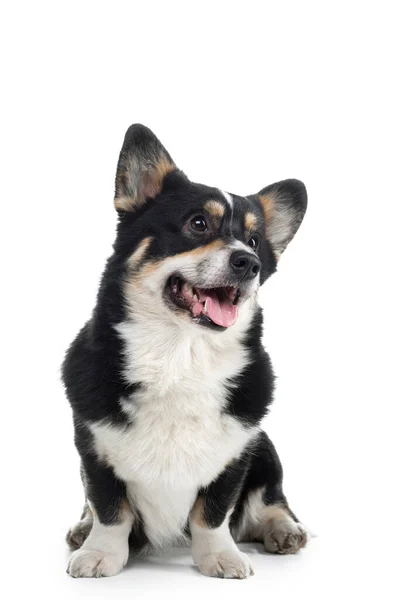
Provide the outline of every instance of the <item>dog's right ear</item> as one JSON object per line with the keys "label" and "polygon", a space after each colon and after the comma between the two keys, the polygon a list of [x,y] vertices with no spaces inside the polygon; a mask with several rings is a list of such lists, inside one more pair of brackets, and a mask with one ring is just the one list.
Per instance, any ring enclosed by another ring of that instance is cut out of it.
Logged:
{"label": "dog's right ear", "polygon": [[164,178],[167,174],[177,169],[169,154],[151,130],[140,124],[134,124],[127,130],[118,163],[115,186],[115,208],[119,211],[128,211],[132,212],[143,206],[147,199],[156,197],[161,191]]}

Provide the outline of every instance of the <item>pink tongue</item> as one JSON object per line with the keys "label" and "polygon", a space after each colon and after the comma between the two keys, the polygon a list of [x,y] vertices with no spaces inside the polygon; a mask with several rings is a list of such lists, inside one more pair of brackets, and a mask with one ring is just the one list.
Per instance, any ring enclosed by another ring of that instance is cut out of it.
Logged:
{"label": "pink tongue", "polygon": [[[238,314],[238,307],[232,304],[230,300],[227,298],[220,299],[215,291],[211,290],[198,290],[200,302],[195,305],[192,310],[195,315],[196,316],[201,313],[207,314],[214,323],[223,327],[229,327],[235,324]],[[201,305],[204,301],[206,306]]]}

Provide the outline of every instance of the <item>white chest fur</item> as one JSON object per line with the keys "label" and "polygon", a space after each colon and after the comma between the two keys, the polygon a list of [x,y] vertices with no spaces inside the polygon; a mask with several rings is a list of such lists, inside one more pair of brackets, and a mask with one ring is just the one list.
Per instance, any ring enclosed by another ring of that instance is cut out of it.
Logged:
{"label": "white chest fur", "polygon": [[254,432],[223,411],[232,378],[240,373],[247,364],[247,354],[240,341],[240,335],[227,332],[221,335],[207,331],[198,333],[190,326],[186,335],[177,335],[176,326],[154,322],[150,328],[148,321],[143,328],[137,323],[121,323],[117,330],[125,341],[126,361],[125,377],[132,383],[140,382],[141,387],[132,398],[119,399],[131,423],[128,427],[123,428],[102,424],[92,426],[97,451],[112,465],[117,475],[127,483],[128,492],[143,515],[147,535],[154,544],[179,536],[199,488],[211,483],[232,459],[238,456]]}

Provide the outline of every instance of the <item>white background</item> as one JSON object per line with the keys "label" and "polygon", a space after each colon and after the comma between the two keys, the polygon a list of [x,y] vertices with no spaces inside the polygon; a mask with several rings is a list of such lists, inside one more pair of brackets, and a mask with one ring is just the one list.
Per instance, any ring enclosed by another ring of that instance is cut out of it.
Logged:
{"label": "white background", "polygon": [[[2,540],[1,587],[8,588],[7,597],[88,598],[214,597],[331,598],[398,597],[399,521],[398,473],[399,445],[399,200],[399,44],[395,2],[150,2],[4,2],[1,11],[1,194],[2,374],[1,378]],[[206,579],[196,572],[186,549],[130,565],[120,576],[106,580],[73,580],[64,573],[68,556],[63,535],[80,514],[82,497],[69,408],[59,380],[59,367],[66,347],[91,312],[101,271],[112,246],[116,221],[113,205],[114,171],[125,131],[132,122],[141,122],[154,129],[177,163],[192,179],[240,194],[252,193],[277,180],[293,176],[305,181],[309,194],[309,209],[302,227],[280,262],[279,272],[264,286],[265,342],[278,374],[276,401],[265,425],[284,462],[286,491],[295,512],[318,535],[298,557],[264,556],[256,546],[246,549],[253,554],[256,576],[245,582]]]}

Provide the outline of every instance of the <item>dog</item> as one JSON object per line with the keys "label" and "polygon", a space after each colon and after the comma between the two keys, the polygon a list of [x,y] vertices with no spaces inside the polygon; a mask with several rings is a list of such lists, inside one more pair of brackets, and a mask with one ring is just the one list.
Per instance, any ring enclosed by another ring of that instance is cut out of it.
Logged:
{"label": "dog", "polygon": [[62,368],[63,381],[73,413],[75,444],[81,459],[81,474],[86,500],[81,520],[66,534],[72,551],[67,572],[73,577],[110,577],[123,570],[129,555],[190,540],[193,559],[200,572],[207,576],[244,579],[254,573],[248,556],[237,548],[236,542],[261,542],[267,552],[285,554],[298,552],[308,541],[307,531],[291,510],[282,489],[282,467],[275,448],[260,424],[273,399],[274,377],[270,359],[262,345],[262,312],[256,298],[259,287],[274,273],[280,256],[295,234],[306,212],[307,196],[304,184],[294,178],[276,183],[246,198],[188,180],[155,135],[143,125],[132,125],[126,133],[117,168],[114,203],[118,214],[117,236],[102,277],[93,314],[69,347]]}

